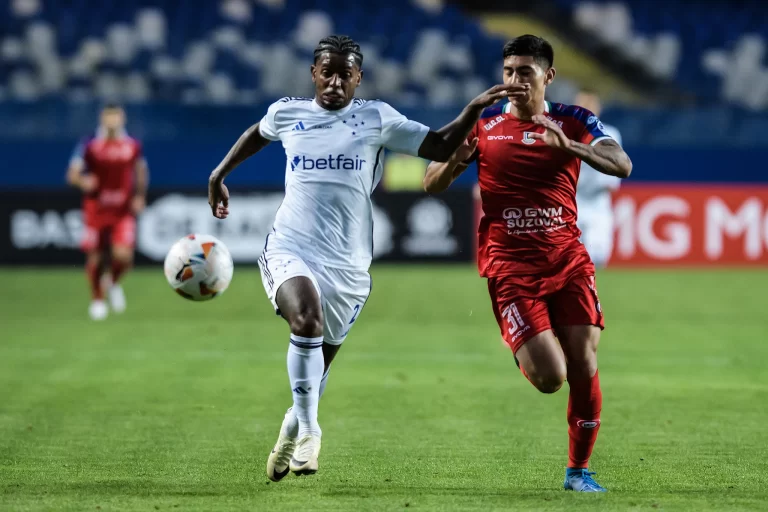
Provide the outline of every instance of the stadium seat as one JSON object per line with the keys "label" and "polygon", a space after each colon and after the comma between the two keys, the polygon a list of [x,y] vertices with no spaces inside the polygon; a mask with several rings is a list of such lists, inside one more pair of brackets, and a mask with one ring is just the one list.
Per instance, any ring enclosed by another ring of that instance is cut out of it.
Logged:
{"label": "stadium seat", "polygon": [[768,4],[759,0],[746,0],[735,3],[722,0],[707,2],[666,2],[663,8],[640,0],[626,0],[619,2],[612,0],[555,0],[570,11],[575,24],[618,51],[642,64],[651,72],[661,77],[673,78],[685,88],[694,92],[705,102],[721,101],[755,110],[768,109],[768,87],[765,76],[768,69],[763,59],[768,31]]}
{"label": "stadium seat", "polygon": [[100,3],[76,0],[66,3],[38,0],[16,0],[10,9],[0,9],[0,88],[3,92],[0,100],[31,101],[44,95],[85,102],[87,98],[123,100],[132,102],[161,101],[226,104],[285,95],[311,95],[313,86],[305,79],[317,41],[332,32],[346,33],[360,41],[365,51],[367,76],[386,79],[365,81],[361,94],[417,105],[451,106],[461,104],[497,80],[495,66],[500,43],[441,0],[370,0],[363,5],[353,0],[218,0],[204,3],[191,0],[124,0],[120,2]]}
{"label": "stadium seat", "polygon": [[[288,94],[311,94],[311,87],[303,78],[317,40],[330,33],[346,33],[362,42],[369,77],[387,77],[365,82],[360,95],[419,105],[457,106],[496,81],[500,39],[483,31],[480,25],[443,0],[246,0],[124,0],[117,2],[15,0],[0,12],[0,101],[29,100],[42,96],[80,99],[105,95],[133,101],[182,101],[185,96],[201,103],[242,102],[244,97],[266,98]],[[745,0],[734,5],[721,0],[695,4],[668,2],[661,10],[639,0],[551,0],[571,12],[573,22],[657,76],[673,79],[708,103],[722,101],[755,110],[768,109],[768,68],[763,60],[768,32],[768,5],[758,0]],[[552,95],[563,99],[573,93],[573,85],[561,79]]]}

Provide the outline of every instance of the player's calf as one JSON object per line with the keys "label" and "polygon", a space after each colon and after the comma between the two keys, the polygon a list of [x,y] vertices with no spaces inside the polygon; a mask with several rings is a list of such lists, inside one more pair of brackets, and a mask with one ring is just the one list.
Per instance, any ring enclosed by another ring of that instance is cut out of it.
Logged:
{"label": "player's calf", "polygon": [[134,252],[133,248],[128,246],[113,246],[111,254],[111,264],[110,285],[108,289],[108,296],[112,310],[117,313],[121,313],[125,311],[127,304],[124,292],[120,284],[120,280],[127,270],[131,268],[133,264]]}
{"label": "player's calf", "polygon": [[560,337],[568,362],[568,381],[570,390],[567,415],[569,428],[569,457],[568,468],[573,469],[586,470],[601,424],[600,416],[602,407],[602,396],[597,365],[597,348],[600,336],[600,327],[588,325],[562,327],[560,331]]}
{"label": "player's calf", "polygon": [[118,284],[122,276],[133,266],[134,256],[134,251],[132,247],[114,246],[111,252],[111,275],[113,284]]}
{"label": "player's calf", "polygon": [[317,470],[321,431],[318,421],[319,392],[325,368],[323,352],[323,316],[319,293],[312,279],[307,276],[298,276],[283,282],[277,290],[276,303],[281,314],[289,324],[291,332],[287,360],[288,371],[293,397],[293,406],[298,422],[298,438],[295,452],[301,452],[299,459],[294,452],[290,464],[291,470],[298,474],[311,474]]}
{"label": "player's calf", "polygon": [[92,320],[104,320],[108,315],[108,308],[104,298],[104,294],[101,281],[103,259],[98,251],[91,251],[87,253],[85,269],[91,292],[91,301],[89,305],[89,315]]}

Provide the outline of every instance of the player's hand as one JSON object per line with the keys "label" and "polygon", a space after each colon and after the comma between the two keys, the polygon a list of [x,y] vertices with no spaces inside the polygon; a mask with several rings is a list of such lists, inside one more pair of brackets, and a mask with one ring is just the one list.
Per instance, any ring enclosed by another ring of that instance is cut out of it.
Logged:
{"label": "player's hand", "polygon": [[229,212],[228,208],[229,194],[227,187],[223,183],[223,178],[218,177],[217,173],[213,173],[209,179],[208,194],[209,204],[212,210],[212,214],[217,218],[224,219],[228,216]]}
{"label": "player's hand", "polygon": [[485,108],[490,106],[505,98],[523,97],[530,92],[530,85],[521,83],[512,83],[508,84],[502,84],[494,86],[478,96],[470,103],[470,107],[479,108]]}
{"label": "player's hand", "polygon": [[98,179],[93,175],[89,174],[85,174],[80,176],[79,181],[79,188],[86,194],[90,194],[96,191],[98,187]]}
{"label": "player's hand", "polygon": [[571,145],[572,141],[568,138],[560,127],[550,119],[543,115],[534,115],[531,120],[536,124],[544,127],[545,131],[542,133],[530,133],[529,137],[536,140],[540,140],[547,144],[548,146],[560,149],[568,149]]}
{"label": "player's hand", "polygon": [[474,153],[480,140],[476,137],[468,142],[466,141],[455,151],[450,160],[453,163],[457,163],[457,164],[466,162]]}
{"label": "player's hand", "polygon": [[145,209],[146,205],[146,198],[141,195],[137,195],[133,197],[131,204],[131,208],[134,215],[138,215]]}

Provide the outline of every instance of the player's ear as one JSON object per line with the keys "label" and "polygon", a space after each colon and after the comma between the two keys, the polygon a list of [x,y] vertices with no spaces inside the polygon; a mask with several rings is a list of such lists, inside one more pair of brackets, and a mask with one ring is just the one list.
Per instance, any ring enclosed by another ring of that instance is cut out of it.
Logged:
{"label": "player's ear", "polygon": [[316,81],[316,77],[315,73],[316,69],[316,65],[314,64],[312,64],[310,68],[312,77],[312,82],[315,83]]}
{"label": "player's ear", "polygon": [[363,76],[363,71],[364,70],[360,69],[358,75],[356,83],[357,86],[359,86],[362,80]]}
{"label": "player's ear", "polygon": [[556,71],[554,67],[550,67],[546,72],[545,85],[550,85],[554,80],[556,73]]}

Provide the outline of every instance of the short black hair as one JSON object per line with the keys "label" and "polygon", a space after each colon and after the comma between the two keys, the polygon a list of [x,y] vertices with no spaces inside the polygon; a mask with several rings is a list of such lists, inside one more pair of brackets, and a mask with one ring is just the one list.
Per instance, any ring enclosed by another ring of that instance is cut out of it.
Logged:
{"label": "short black hair", "polygon": [[316,62],[323,53],[327,52],[341,54],[353,55],[358,67],[362,67],[363,55],[359,44],[348,36],[342,35],[332,35],[321,39],[314,51],[314,61]]}
{"label": "short black hair", "polygon": [[552,67],[554,63],[554,51],[550,43],[544,39],[540,37],[528,34],[529,35],[523,35],[511,40],[504,45],[503,52],[503,60],[510,56],[531,56],[543,67],[548,68]]}
{"label": "short black hair", "polygon": [[102,109],[100,110],[110,110],[123,109],[123,106],[119,103],[113,102],[109,102],[102,105]]}

